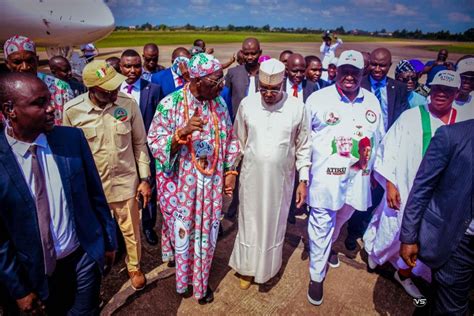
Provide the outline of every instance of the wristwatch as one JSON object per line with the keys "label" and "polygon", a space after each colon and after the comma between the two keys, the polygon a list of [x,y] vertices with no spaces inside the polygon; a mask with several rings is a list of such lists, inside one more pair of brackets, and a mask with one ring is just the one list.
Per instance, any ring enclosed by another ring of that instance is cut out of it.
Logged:
{"label": "wristwatch", "polygon": [[148,177],[144,178],[140,178],[140,181],[143,182],[147,182],[149,185],[151,182],[151,177]]}

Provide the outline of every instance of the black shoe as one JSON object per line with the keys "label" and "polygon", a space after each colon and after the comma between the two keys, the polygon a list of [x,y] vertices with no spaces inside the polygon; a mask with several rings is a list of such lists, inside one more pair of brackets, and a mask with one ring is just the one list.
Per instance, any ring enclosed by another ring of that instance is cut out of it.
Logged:
{"label": "black shoe", "polygon": [[213,302],[214,298],[213,292],[210,287],[208,287],[206,293],[206,295],[202,298],[198,300],[198,302],[200,305],[204,305]]}
{"label": "black shoe", "polygon": [[338,253],[331,250],[330,255],[328,261],[330,267],[335,268],[339,267],[340,266],[340,262],[338,257]]}
{"label": "black shoe", "polygon": [[144,233],[147,243],[153,246],[158,244],[158,237],[154,230],[152,229],[146,229],[145,228]]}
{"label": "black shoe", "polygon": [[172,268],[173,268],[177,265],[176,264],[174,260],[170,260],[169,262],[168,260],[167,267]]}
{"label": "black shoe", "polygon": [[310,281],[307,296],[309,302],[314,305],[318,306],[322,304],[323,300],[323,282],[320,282]]}
{"label": "black shoe", "polygon": [[347,250],[352,251],[356,250],[357,246],[357,243],[355,238],[349,236],[344,240],[345,247]]}

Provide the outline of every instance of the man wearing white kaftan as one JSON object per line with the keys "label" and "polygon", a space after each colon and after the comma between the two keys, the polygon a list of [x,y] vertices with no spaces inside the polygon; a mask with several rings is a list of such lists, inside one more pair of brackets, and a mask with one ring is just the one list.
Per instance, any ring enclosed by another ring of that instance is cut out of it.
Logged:
{"label": "man wearing white kaftan", "polygon": [[[306,192],[306,182],[309,178],[310,154],[310,136],[309,123],[303,103],[297,98],[276,89],[272,92],[261,87],[270,83],[267,79],[275,69],[280,70],[281,78],[272,81],[281,88],[284,71],[284,64],[272,58],[260,65],[260,93],[251,95],[243,99],[239,107],[234,125],[234,130],[238,138],[243,159],[240,177],[239,199],[239,229],[235,242],[229,265],[241,275],[254,277],[255,283],[265,283],[279,272],[282,262],[282,255],[288,215],[294,186],[295,166],[299,173],[299,178]],[[281,100],[269,105],[263,96],[267,93],[281,94]]]}
{"label": "man wearing white kaftan", "polygon": [[[433,105],[425,105],[407,110],[403,113],[386,134],[377,152],[374,170],[375,177],[383,187],[387,188],[387,181],[391,182],[397,189],[400,201],[397,207],[392,208],[387,198],[387,190],[382,201],[375,211],[367,230],[363,237],[365,249],[369,256],[369,265],[373,268],[377,265],[381,265],[388,261],[398,270],[405,270],[410,269],[399,256],[400,245],[399,234],[405,207],[414,180],[425,151],[431,138],[439,127],[446,124],[453,124],[468,119],[452,105],[452,100],[445,109],[446,117],[446,122],[443,122]],[[414,297],[421,297],[421,295],[409,278],[403,279],[401,273],[394,278],[404,287],[408,294]],[[444,73],[446,78],[456,78],[456,74],[452,71],[442,71],[433,79],[431,95],[429,99],[435,99],[434,94],[443,83],[440,79]],[[428,267],[418,260],[416,267],[410,272],[422,277],[431,282],[431,273]],[[454,93],[458,88],[453,87]],[[450,82],[446,84],[458,85]],[[456,81],[459,83],[459,75]]]}

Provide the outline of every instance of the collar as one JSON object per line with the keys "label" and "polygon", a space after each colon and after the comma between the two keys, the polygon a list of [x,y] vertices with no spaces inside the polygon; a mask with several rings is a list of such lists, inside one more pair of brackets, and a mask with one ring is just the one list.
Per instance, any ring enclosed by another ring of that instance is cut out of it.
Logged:
{"label": "collar", "polygon": [[[140,91],[141,87],[141,78],[140,78],[137,80],[132,84],[134,92],[135,91]],[[127,88],[129,84],[125,81],[124,81],[121,86],[121,90],[127,90]]]}
{"label": "collar", "polygon": [[42,133],[37,137],[33,143],[29,143],[18,140],[12,137],[8,134],[7,129],[9,127],[5,127],[5,135],[8,143],[14,152],[21,156],[25,158],[31,145],[35,144],[39,147],[43,148],[43,150],[47,148],[48,144],[46,134]]}
{"label": "collar", "polygon": [[372,87],[377,86],[375,85],[380,85],[381,87],[385,87],[387,84],[387,76],[385,76],[382,80],[378,81],[374,80],[371,75],[369,75],[369,79]]}
{"label": "collar", "polygon": [[113,106],[113,103],[111,103],[107,104],[104,108],[102,108],[94,104],[91,100],[89,96],[89,94],[88,92],[84,98],[85,104],[86,104],[88,108],[87,113],[89,113],[93,111],[93,110],[97,111],[102,112]]}
{"label": "collar", "polygon": [[357,97],[353,100],[355,101],[351,102],[349,98],[344,94],[342,90],[338,85],[337,83],[335,84],[334,85],[336,90],[340,98],[340,101],[345,102],[343,103],[362,103],[364,99],[364,95],[363,90],[360,86],[359,88],[359,91]]}

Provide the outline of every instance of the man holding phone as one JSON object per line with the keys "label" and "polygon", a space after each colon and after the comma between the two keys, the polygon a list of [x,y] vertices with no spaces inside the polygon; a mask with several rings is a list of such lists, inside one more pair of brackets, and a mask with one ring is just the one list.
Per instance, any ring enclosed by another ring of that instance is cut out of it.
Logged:
{"label": "man holding phone", "polygon": [[119,91],[121,85],[127,77],[117,73],[114,68],[103,61],[93,61],[84,68],[83,76],[84,84],[88,87],[89,92],[81,95],[67,103],[64,110],[64,125],[81,128],[85,134],[101,179],[105,194],[111,211],[119,226],[125,240],[127,255],[125,259],[132,286],[136,291],[144,288],[146,284],[146,279],[140,268],[141,245],[139,224],[140,220],[138,203],[141,199],[142,205],[147,205],[151,196],[149,158],[146,142],[146,133],[142,117],[136,101]]}

